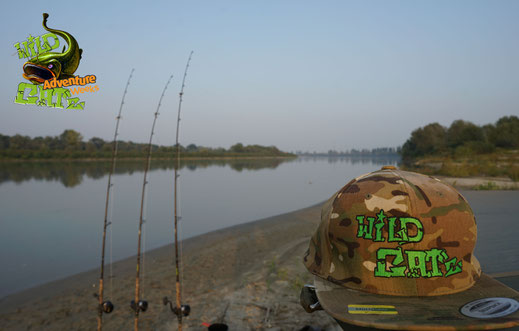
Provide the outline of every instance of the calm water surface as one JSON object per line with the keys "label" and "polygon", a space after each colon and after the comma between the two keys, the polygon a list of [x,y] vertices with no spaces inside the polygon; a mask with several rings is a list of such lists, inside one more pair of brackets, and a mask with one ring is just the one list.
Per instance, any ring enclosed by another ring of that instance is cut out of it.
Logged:
{"label": "calm water surface", "polygon": [[[109,164],[105,162],[63,163],[28,163],[0,163],[0,255],[3,269],[0,275],[0,297],[40,284],[98,267],[100,262],[101,239]],[[183,163],[179,183],[181,219],[181,238],[187,238],[211,231],[303,208],[325,200],[352,178],[378,169],[385,164],[396,165],[398,158],[351,159],[347,158],[300,158],[289,160],[264,160],[202,161]],[[114,183],[112,215],[112,255],[114,261],[137,254],[137,233],[143,172],[143,162],[118,162]],[[171,243],[173,236],[173,170],[171,161],[152,161],[146,203],[145,248],[149,250]],[[107,248],[107,260],[111,254]]]}

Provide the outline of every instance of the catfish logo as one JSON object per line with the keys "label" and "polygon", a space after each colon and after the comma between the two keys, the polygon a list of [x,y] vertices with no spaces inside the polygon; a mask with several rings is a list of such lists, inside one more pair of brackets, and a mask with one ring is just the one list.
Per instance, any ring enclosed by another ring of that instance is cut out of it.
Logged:
{"label": "catfish logo", "polygon": [[[386,217],[382,209],[375,217],[367,217],[364,215],[358,215],[356,219],[358,223],[357,237],[375,242],[385,242],[398,244],[398,248],[379,248],[376,253],[377,263],[374,272],[375,277],[401,277],[416,278],[447,277],[462,272],[462,260],[458,261],[456,257],[450,258],[445,249],[433,248],[429,250],[405,250],[400,246],[410,243],[417,243],[422,241],[424,234],[424,227],[420,220],[412,217]],[[387,228],[387,238],[384,238],[383,228]],[[442,272],[440,265],[444,266],[445,272]],[[408,231],[413,228],[413,235]]]}
{"label": "catfish logo", "polygon": [[[39,37],[28,36],[27,41],[19,42],[14,45],[17,50],[19,59],[30,58],[23,66],[23,77],[31,82],[29,83],[23,82],[19,84],[14,103],[20,104],[44,106],[55,108],[82,110],[85,106],[85,102],[80,102],[79,98],[71,95],[87,92],[95,92],[99,90],[98,86],[77,87],[69,89],[65,88],[76,85],[83,86],[87,84],[96,84],[96,75],[88,75],[84,77],[74,76],[80,62],[83,52],[75,38],[67,32],[47,27],[48,13],[43,13],[43,28],[49,32]],[[51,51],[58,48],[60,44],[58,36],[64,39],[66,43],[61,53]]]}

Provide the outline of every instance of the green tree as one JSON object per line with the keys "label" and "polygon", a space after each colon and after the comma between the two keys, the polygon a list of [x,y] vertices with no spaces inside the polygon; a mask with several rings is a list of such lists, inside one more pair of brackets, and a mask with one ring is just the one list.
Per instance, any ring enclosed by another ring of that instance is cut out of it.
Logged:
{"label": "green tree", "polygon": [[64,146],[66,150],[77,150],[81,145],[82,139],[83,139],[82,135],[74,130],[65,130],[60,136],[60,140]]}
{"label": "green tree", "polygon": [[433,123],[425,126],[425,127],[414,130],[411,134],[411,136],[404,144],[401,151],[403,158],[409,158],[426,155],[427,154],[436,154],[445,150],[446,142],[446,128],[438,123]]}
{"label": "green tree", "polygon": [[186,151],[189,152],[195,152],[199,149],[198,148],[195,144],[190,144],[186,147]]}
{"label": "green tree", "polygon": [[234,153],[242,153],[244,152],[244,148],[243,144],[239,143],[236,144],[232,146],[231,145],[230,151]]}
{"label": "green tree", "polygon": [[51,150],[62,150],[64,147],[59,138],[57,137],[46,136],[44,139],[44,144]]}
{"label": "green tree", "polygon": [[0,134],[0,150],[4,149],[8,149],[10,144],[10,137],[5,135]]}
{"label": "green tree", "polygon": [[29,150],[31,147],[31,138],[27,136],[24,136],[17,134],[16,135],[10,138],[10,148],[16,150]]}
{"label": "green tree", "polygon": [[46,145],[43,137],[35,137],[31,142],[31,149],[38,150],[43,150],[48,149]]}
{"label": "green tree", "polygon": [[519,148],[519,118],[516,116],[506,116],[501,118],[496,122],[494,130],[490,129],[489,138],[490,142],[498,147],[509,148]]}
{"label": "green tree", "polygon": [[106,142],[102,139],[97,137],[94,137],[90,139],[89,142],[90,143],[93,145],[96,150],[101,150],[101,149],[105,143]]}
{"label": "green tree", "polygon": [[485,132],[482,128],[470,122],[461,120],[455,120],[451,125],[447,131],[447,146],[451,148],[455,148],[469,142],[477,142],[484,143],[486,140]]}

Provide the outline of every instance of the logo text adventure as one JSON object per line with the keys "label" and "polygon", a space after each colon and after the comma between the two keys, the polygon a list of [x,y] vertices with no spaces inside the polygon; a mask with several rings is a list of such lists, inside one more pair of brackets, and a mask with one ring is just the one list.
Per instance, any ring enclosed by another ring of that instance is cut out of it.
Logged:
{"label": "logo text adventure", "polygon": [[[14,102],[18,104],[44,106],[63,109],[80,110],[85,109],[85,102],[76,96],[87,92],[95,92],[99,90],[96,81],[96,75],[76,76],[74,74],[78,67],[82,56],[82,52],[75,38],[69,33],[47,27],[48,14],[44,13],[42,26],[49,32],[37,37],[29,36],[25,41],[17,43],[13,46],[17,49],[19,59],[29,58],[23,65],[23,77],[31,82],[23,82],[19,83]],[[60,42],[58,36],[64,39],[66,43],[61,53],[51,51],[59,48]]]}

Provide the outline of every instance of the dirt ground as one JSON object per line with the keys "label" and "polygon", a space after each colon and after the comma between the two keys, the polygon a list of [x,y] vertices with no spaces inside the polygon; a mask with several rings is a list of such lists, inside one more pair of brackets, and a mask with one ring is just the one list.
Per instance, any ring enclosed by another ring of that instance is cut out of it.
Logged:
{"label": "dirt ground", "polygon": [[[186,240],[183,244],[183,303],[191,305],[191,315],[184,319],[185,330],[206,330],[202,323],[222,322],[228,324],[231,330],[298,330],[307,325],[318,326],[327,330],[340,330],[334,321],[323,311],[307,314],[299,304],[300,289],[306,283],[311,283],[312,279],[302,263],[302,257],[308,246],[309,240],[320,220],[320,205],[218,231]],[[98,325],[96,321],[98,269],[87,272],[6,297],[0,301],[0,330],[93,330]],[[142,298],[149,302],[149,309],[138,317],[140,330],[174,330],[178,327],[176,316],[161,302],[164,296],[175,299],[174,249],[171,245],[147,253],[142,285],[143,293]],[[128,305],[134,296],[135,280],[135,257],[114,264],[113,289],[109,280],[105,281],[105,299],[111,300],[116,307],[113,313],[104,315],[102,327],[106,330],[129,330],[133,328],[134,314]]]}

